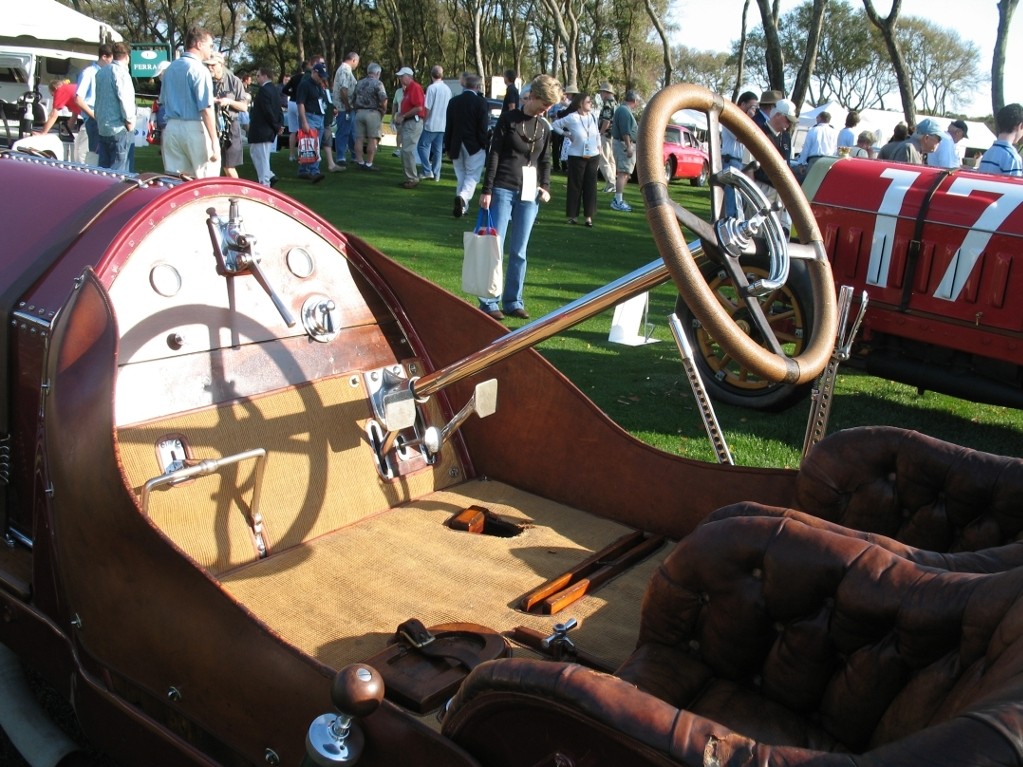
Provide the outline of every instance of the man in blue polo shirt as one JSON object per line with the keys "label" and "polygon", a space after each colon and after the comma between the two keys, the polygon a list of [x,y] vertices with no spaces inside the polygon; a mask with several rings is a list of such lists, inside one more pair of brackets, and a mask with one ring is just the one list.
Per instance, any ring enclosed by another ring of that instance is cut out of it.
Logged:
{"label": "man in blue polo shirt", "polygon": [[214,177],[220,174],[220,157],[214,106],[214,89],[211,75],[204,62],[213,52],[213,36],[203,28],[190,28],[185,37],[185,52],[167,68],[163,75],[159,100],[161,111],[166,110],[167,126],[163,132],[161,145],[165,172],[198,177]]}
{"label": "man in blue polo shirt", "polygon": [[1003,106],[996,115],[997,139],[982,157],[978,167],[980,171],[1016,177],[1023,177],[1023,160],[1014,145],[1023,138],[1023,107],[1018,102]]}

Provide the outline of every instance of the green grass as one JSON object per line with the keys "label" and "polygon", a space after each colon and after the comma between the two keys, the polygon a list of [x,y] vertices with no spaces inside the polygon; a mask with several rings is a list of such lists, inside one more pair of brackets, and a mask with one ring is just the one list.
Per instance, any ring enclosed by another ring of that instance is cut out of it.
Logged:
{"label": "green grass", "polygon": [[[651,291],[649,317],[657,343],[631,348],[607,342],[611,311],[591,319],[544,343],[539,350],[612,418],[639,438],[664,450],[703,460],[715,459],[665,319],[674,308],[675,290],[670,284]],[[330,173],[322,184],[312,186],[293,177],[296,164],[288,162],[286,152],[275,153],[271,164],[281,180],[277,190],[294,197],[343,230],[359,235],[402,264],[459,296],[463,232],[471,228],[471,220],[451,217],[455,175],[447,162],[440,182],[424,181],[413,191],[397,186],[403,178],[399,159],[391,156],[392,147],[382,147],[378,157],[379,173]],[[551,202],[542,208],[531,237],[525,295],[528,310],[536,318],[660,256],[648,229],[635,185],[626,189],[626,199],[637,209],[632,215],[609,210],[610,194],[599,194],[594,230],[564,223],[565,176],[554,174]],[[844,369],[838,380],[829,431],[865,424],[885,424],[912,428],[980,450],[1019,455],[1023,416],[1018,410],[966,402]],[[736,461],[745,465],[795,467],[798,463],[809,406],[806,401],[780,414],[765,414],[718,404],[717,417]],[[677,181],[671,185],[671,196],[699,214],[709,211],[708,192]],[[158,155],[152,148],[138,151],[138,170],[160,170]],[[254,178],[250,163],[240,169],[243,177]],[[508,327],[519,327],[525,321],[508,319]],[[475,203],[469,213],[474,221]]]}

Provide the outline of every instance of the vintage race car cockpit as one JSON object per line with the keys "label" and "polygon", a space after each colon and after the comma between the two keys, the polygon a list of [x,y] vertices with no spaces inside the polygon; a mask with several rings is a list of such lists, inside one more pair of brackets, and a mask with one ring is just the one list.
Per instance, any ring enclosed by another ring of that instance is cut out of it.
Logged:
{"label": "vintage race car cockpit", "polygon": [[[1019,721],[1018,638],[1011,622],[1023,577],[1013,569],[1020,516],[1009,510],[1023,488],[1021,461],[969,452],[975,486],[955,485],[956,467],[906,488],[901,467],[884,504],[862,495],[863,478],[886,482],[894,464],[956,465],[963,449],[890,429],[817,452],[800,472],[700,463],[654,449],[624,432],[531,347],[547,337],[670,278],[718,337],[765,377],[801,384],[816,379],[830,359],[839,319],[823,239],[798,187],[735,107],[696,87],[667,90],[648,105],[643,130],[656,137],[679,106],[695,107],[743,132],[778,181],[802,242],[789,244],[772,221],[773,212],[742,179],[715,175],[716,209],[729,183],[761,207],[758,221],[706,223],[669,201],[658,142],[644,150],[640,173],[651,226],[664,258],[513,332],[272,189],[238,180],[127,176],[10,153],[0,155],[0,179],[19,194],[3,221],[12,245],[2,266],[7,332],[2,335],[6,549],[0,555],[1,642],[66,690],[88,735],[121,761],[154,765],[206,764],[529,765],[797,763],[807,753],[839,764],[845,751],[935,755],[934,726],[966,752],[972,743],[1015,764],[1021,757],[998,723]],[[700,277],[679,222],[737,262],[758,248],[772,264],[766,279],[743,286],[752,297],[786,281],[789,254],[811,270],[818,333],[795,359],[764,348],[735,326]],[[998,550],[954,567],[919,551]],[[959,505],[948,516],[934,512],[935,497],[948,491]],[[921,689],[942,705],[914,705]],[[1010,667],[982,669],[978,654]],[[48,227],[27,224],[46,209]]]}

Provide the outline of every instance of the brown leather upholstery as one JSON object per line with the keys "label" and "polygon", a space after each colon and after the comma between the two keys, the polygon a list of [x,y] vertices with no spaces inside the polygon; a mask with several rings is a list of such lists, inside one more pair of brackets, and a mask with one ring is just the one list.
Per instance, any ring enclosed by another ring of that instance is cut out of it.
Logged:
{"label": "brown leather upholstery", "polygon": [[976,551],[943,552],[917,548],[879,534],[857,530],[824,520],[812,514],[795,509],[767,506],[753,502],[743,502],[720,508],[707,517],[706,523],[733,517],[750,516],[762,516],[790,519],[811,527],[856,538],[873,543],[917,564],[954,571],[973,573],[992,573],[1023,566],[1023,540]]}
{"label": "brown leather upholstery", "polygon": [[[645,598],[638,648],[613,679],[552,663],[543,668],[527,661],[498,661],[475,670],[453,702],[443,728],[487,764],[554,764],[553,753],[568,754],[576,764],[867,765],[1022,765],[1023,754],[1023,569],[987,575],[965,574],[922,567],[868,541],[778,517],[752,516],[725,519],[702,526],[680,543],[654,576]],[[516,739],[529,741],[528,761],[489,761],[492,752],[516,748]],[[599,758],[618,743],[630,743],[639,757],[624,762]],[[513,729],[501,736],[501,721]]]}
{"label": "brown leather upholstery", "polygon": [[803,463],[797,477],[797,508],[851,529],[879,533],[915,547],[939,552],[975,551],[1015,541],[1023,530],[1023,460],[972,450],[911,431],[891,427],[877,426],[851,429],[835,433],[818,443]]}
{"label": "brown leather upholstery", "polygon": [[707,517],[705,523],[731,517],[753,515],[787,517],[811,526],[868,540],[919,564],[964,572],[995,572],[1023,565],[1023,541],[1019,541],[1023,522],[1023,460],[980,452],[938,440],[916,432],[890,427],[862,427],[839,432],[820,442],[808,456],[796,479],[798,509],[773,507],[745,501],[718,509]]}

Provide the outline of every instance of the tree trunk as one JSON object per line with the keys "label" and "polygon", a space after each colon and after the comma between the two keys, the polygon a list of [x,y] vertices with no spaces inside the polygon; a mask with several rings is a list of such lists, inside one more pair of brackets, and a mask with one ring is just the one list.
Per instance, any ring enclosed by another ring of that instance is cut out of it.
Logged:
{"label": "tree trunk", "polygon": [[[570,2],[566,3],[566,14],[563,14],[560,8],[555,0],[542,0],[542,4],[554,23],[556,33],[564,46],[566,51],[565,68],[566,72],[564,85],[576,86],[578,78],[578,15]],[[566,15],[568,19],[566,23]]]}
{"label": "tree trunk", "polygon": [[738,54],[737,72],[731,100],[735,104],[740,94],[740,89],[745,79],[745,62],[747,23],[747,19],[750,2],[750,0],[744,0],[741,21],[740,40]]}
{"label": "tree trunk", "polygon": [[651,0],[644,0],[647,13],[655,29],[661,40],[663,53],[664,75],[662,80],[663,88],[671,84],[673,77],[673,66],[670,43],[666,32],[654,7]]}
{"label": "tree trunk", "polygon": [[916,122],[915,102],[911,89],[911,85],[899,44],[895,36],[895,30],[901,10],[902,0],[893,0],[891,11],[887,17],[882,18],[875,9],[871,0],[863,0],[866,12],[870,20],[881,32],[891,59],[896,76],[904,113],[908,125],[915,126]]}
{"label": "tree trunk", "polygon": [[779,8],[779,0],[774,0],[773,5],[771,0],[757,0],[761,15],[765,38],[765,60],[769,82],[769,87],[786,93],[784,68],[785,64],[784,56],[778,30]]}
{"label": "tree trunk", "polygon": [[295,5],[296,36],[299,60],[303,62],[306,60],[305,42],[304,35],[304,15],[305,13],[304,0],[296,0]]}
{"label": "tree trunk", "polygon": [[809,84],[815,70],[817,53],[822,32],[823,16],[829,0],[813,0],[813,9],[806,49],[803,60],[797,75],[790,98],[795,103],[798,113],[805,99]]}
{"label": "tree trunk", "polygon": [[1004,70],[1008,33],[1014,12],[1020,0],[998,0],[999,20],[992,61],[991,80],[992,114],[996,114],[1005,104],[1004,95]]}

